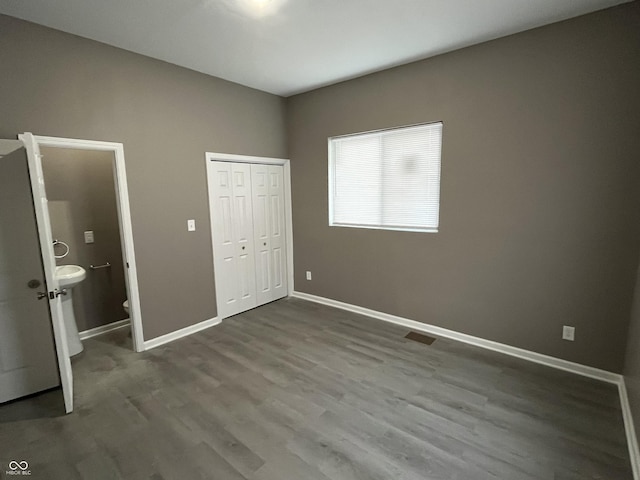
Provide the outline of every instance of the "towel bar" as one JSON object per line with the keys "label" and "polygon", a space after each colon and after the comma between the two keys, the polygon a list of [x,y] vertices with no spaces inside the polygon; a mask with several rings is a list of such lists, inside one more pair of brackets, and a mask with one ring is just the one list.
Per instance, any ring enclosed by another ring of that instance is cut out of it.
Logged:
{"label": "towel bar", "polygon": [[101,265],[93,266],[95,265],[90,265],[90,269],[93,270],[105,268],[111,267],[111,266],[110,262],[106,262],[105,264]]}

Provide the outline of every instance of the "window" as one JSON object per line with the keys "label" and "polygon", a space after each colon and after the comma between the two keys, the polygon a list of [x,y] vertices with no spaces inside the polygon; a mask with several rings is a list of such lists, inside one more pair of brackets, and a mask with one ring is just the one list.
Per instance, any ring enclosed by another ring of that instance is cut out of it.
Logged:
{"label": "window", "polygon": [[429,232],[437,232],[439,223],[439,205],[442,122],[433,123],[329,138],[329,225],[336,226]]}

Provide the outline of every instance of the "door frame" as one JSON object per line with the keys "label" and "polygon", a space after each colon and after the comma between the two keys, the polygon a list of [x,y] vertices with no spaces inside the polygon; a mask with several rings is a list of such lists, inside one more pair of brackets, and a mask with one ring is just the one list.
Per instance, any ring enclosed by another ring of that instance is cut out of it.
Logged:
{"label": "door frame", "polygon": [[[125,265],[125,278],[129,303],[129,312],[134,350],[139,353],[145,350],[141,313],[137,270],[128,189],[124,151],[124,147],[122,143],[34,135],[28,132],[18,136],[27,145],[30,136],[38,147],[38,152],[33,152],[34,161],[32,179],[32,188],[36,188],[35,182],[39,182],[44,186],[44,179],[42,165],[42,158],[39,147],[48,147],[111,152],[114,156],[113,167],[115,190],[122,252]],[[36,208],[38,228],[46,271],[52,260],[54,265],[51,227],[48,211],[38,213]]]}
{"label": "door frame", "polygon": [[[213,213],[213,197],[210,195],[211,187],[208,180],[213,161],[225,162],[274,165],[283,166],[284,187],[285,205],[284,203],[285,219],[287,278],[287,292],[288,296],[292,295],[294,291],[293,245],[292,210],[291,185],[290,159],[266,157],[209,152],[205,152],[205,157],[207,176],[207,190],[209,197],[209,207],[210,217]],[[218,311],[219,287],[219,282],[216,281],[216,307]],[[213,249],[213,222],[211,222],[212,246]]]}

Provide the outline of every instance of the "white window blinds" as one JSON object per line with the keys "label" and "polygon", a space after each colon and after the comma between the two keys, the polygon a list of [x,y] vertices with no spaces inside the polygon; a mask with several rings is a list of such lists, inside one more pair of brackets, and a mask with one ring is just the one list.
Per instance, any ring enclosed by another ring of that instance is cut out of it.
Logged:
{"label": "white window blinds", "polygon": [[340,226],[433,232],[438,230],[439,215],[440,167],[442,136],[442,122],[329,138],[329,225]]}

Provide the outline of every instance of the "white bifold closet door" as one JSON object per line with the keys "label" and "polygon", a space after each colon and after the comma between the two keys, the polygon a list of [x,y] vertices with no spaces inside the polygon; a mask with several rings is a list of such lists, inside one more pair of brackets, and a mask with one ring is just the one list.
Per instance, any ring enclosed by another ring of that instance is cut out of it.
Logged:
{"label": "white bifold closet door", "polygon": [[255,249],[256,261],[256,279],[257,289],[256,294],[258,305],[270,302],[287,295],[286,276],[284,194],[283,177],[283,166],[252,164],[251,169],[252,183]]}
{"label": "white bifold closet door", "polygon": [[223,162],[212,162],[213,167],[209,171],[215,278],[218,310],[218,318],[225,318],[283,297],[287,295],[286,254],[283,166],[272,165]]}
{"label": "white bifold closet door", "polygon": [[255,263],[253,252],[254,244],[251,181],[250,164],[219,162],[214,162],[212,178],[213,200],[212,225],[216,290],[218,297],[218,317],[224,317],[232,315],[256,306]]}

